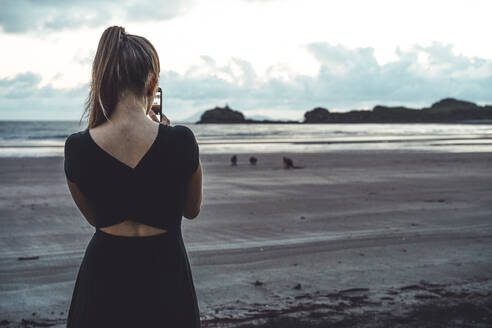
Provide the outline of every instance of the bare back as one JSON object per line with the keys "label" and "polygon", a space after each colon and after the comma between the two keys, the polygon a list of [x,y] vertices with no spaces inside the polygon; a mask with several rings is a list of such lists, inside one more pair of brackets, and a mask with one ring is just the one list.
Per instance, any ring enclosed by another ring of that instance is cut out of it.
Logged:
{"label": "bare back", "polygon": [[[89,130],[91,138],[109,155],[130,168],[135,168],[140,162],[156,139],[158,134],[158,129],[160,124],[149,120],[146,127],[131,125],[126,128],[117,128],[106,124],[102,124],[94,128]],[[129,220],[122,221],[124,222],[100,229],[111,234],[127,236],[142,236],[153,235],[166,232],[166,230]]]}

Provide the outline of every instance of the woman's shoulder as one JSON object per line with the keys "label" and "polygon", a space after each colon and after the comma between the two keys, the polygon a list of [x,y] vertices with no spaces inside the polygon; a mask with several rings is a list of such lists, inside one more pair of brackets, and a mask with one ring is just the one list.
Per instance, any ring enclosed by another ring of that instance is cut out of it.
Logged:
{"label": "woman's shoulder", "polygon": [[174,136],[177,140],[181,140],[185,142],[193,141],[195,140],[195,136],[193,130],[188,127],[184,125],[178,125],[171,126],[172,132]]}
{"label": "woman's shoulder", "polygon": [[83,141],[84,138],[86,138],[88,130],[84,129],[85,130],[78,131],[68,135],[68,136],[65,141],[65,148],[71,148],[80,146]]}
{"label": "woman's shoulder", "polygon": [[176,124],[178,125],[171,126],[171,128],[176,132],[174,133],[181,134],[185,134],[183,135],[189,134],[193,134],[193,131],[188,127],[184,125]]}
{"label": "woman's shoulder", "polygon": [[88,129],[83,129],[85,130],[81,130],[73,133],[69,135],[68,134],[68,138],[80,139],[80,138],[88,132]]}

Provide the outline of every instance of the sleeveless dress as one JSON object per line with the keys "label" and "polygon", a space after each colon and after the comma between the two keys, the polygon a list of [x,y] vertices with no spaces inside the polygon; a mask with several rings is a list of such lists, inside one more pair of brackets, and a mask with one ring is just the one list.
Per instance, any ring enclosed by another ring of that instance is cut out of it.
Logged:
{"label": "sleeveless dress", "polygon": [[[194,134],[189,128],[180,125],[170,126],[160,124],[154,142],[136,166],[132,168],[103,150],[92,138],[88,129],[70,135],[65,142],[64,168],[67,179],[75,183],[89,201],[95,222],[96,229],[88,244],[77,275],[68,314],[67,328],[88,327],[140,327],[144,328],[163,327],[200,328],[199,310],[190,265],[181,232],[181,222],[189,179],[198,167],[199,150]],[[99,229],[128,219],[167,230],[167,232],[143,237],[131,237],[109,234]]]}

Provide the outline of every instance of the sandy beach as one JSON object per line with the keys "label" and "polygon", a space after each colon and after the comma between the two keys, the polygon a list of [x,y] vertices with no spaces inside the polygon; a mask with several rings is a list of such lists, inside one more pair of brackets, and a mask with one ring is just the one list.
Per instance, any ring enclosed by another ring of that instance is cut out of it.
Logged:
{"label": "sandy beach", "polygon": [[[183,234],[191,264],[204,327],[245,327],[278,317],[295,322],[291,326],[331,324],[335,327],[490,327],[492,314],[492,153],[459,153],[382,150],[299,154],[289,153],[239,154],[237,166],[229,166],[229,154],[201,154],[204,179],[204,199],[200,215],[193,221],[183,218]],[[72,200],[65,182],[62,157],[19,158],[0,158],[0,327],[63,326],[81,259],[94,230],[81,215]],[[283,170],[281,156],[288,156],[304,169]],[[256,167],[247,163],[249,154],[259,158]],[[285,320],[282,327],[290,327]]]}

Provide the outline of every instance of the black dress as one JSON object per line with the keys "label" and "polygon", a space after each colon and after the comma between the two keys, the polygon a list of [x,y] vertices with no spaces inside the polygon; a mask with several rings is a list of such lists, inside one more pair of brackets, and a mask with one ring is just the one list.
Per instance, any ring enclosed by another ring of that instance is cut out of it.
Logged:
{"label": "black dress", "polygon": [[[70,135],[65,142],[65,172],[68,179],[75,183],[90,202],[96,225],[96,229],[86,249],[76,280],[68,313],[67,328],[86,327],[171,327],[190,328],[200,327],[199,310],[190,265],[181,232],[182,215],[188,181],[192,173],[197,169],[199,152],[194,134],[189,128],[179,125],[173,126],[159,125],[156,139],[136,167],[130,167],[103,150],[94,140],[87,129]],[[143,237],[116,236],[98,229],[115,224],[128,219],[167,230],[167,232]]]}

